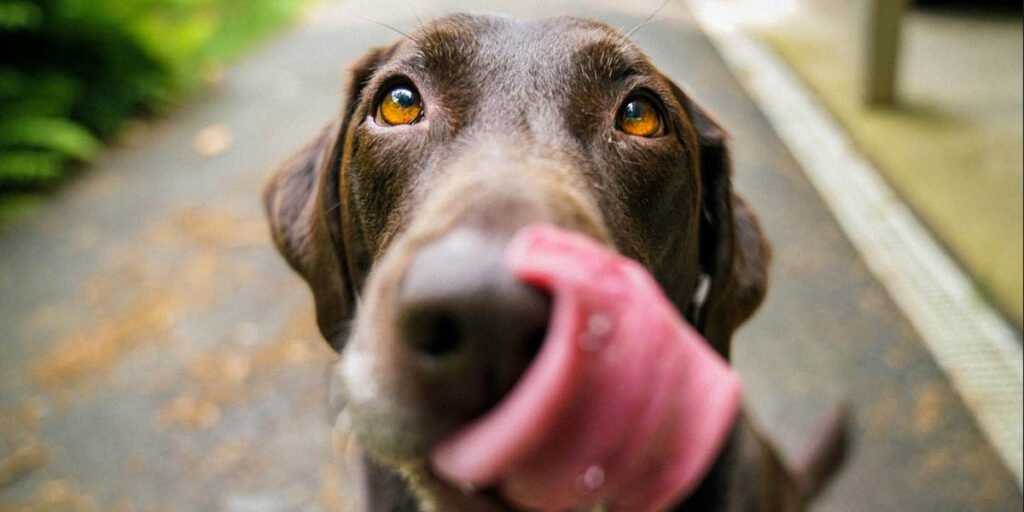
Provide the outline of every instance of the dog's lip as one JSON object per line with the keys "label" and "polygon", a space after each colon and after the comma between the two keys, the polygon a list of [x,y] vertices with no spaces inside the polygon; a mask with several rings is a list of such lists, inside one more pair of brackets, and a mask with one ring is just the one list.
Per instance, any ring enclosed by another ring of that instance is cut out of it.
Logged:
{"label": "dog's lip", "polygon": [[[531,226],[516,234],[507,254],[514,273],[529,284],[550,289],[554,300],[549,333],[536,359],[507,397],[486,415],[437,445],[430,458],[437,474],[463,488],[495,486],[506,501],[537,510],[565,510],[605,502],[632,510],[656,510],[695,486],[725,440],[738,411],[740,392],[738,377],[695,331],[683,322],[647,272],[635,262],[613,254],[591,240],[547,226]],[[597,335],[596,345],[589,346],[588,335]]]}

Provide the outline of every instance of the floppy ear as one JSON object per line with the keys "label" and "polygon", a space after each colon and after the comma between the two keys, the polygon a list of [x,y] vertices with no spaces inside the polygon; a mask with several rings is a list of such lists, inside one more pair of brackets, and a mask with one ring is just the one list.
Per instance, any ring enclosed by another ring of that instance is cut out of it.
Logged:
{"label": "floppy ear", "polygon": [[687,97],[679,92],[696,132],[699,148],[699,167],[702,185],[700,233],[700,263],[702,275],[689,316],[695,326],[719,353],[728,359],[731,337],[735,329],[748,319],[764,298],[767,286],[767,269],[770,258],[770,247],[764,236],[756,216],[743,199],[734,192],[731,181],[731,166],[726,134],[712,117]]}
{"label": "floppy ear", "polygon": [[305,147],[285,162],[271,177],[265,185],[263,196],[264,207],[270,223],[272,237],[278,249],[293,269],[305,279],[313,292],[318,326],[322,335],[335,350],[341,350],[348,336],[348,324],[354,314],[355,297],[347,255],[341,234],[341,213],[338,182],[342,139],[347,131],[364,87],[375,69],[389,52],[385,49],[374,49],[354,64],[347,92],[347,100],[341,116],[326,127]]}
{"label": "floppy ear", "polygon": [[340,350],[347,336],[346,323],[353,310],[353,299],[345,269],[339,260],[327,224],[337,209],[327,212],[330,204],[325,182],[332,180],[325,176],[339,132],[339,123],[335,122],[323,129],[313,141],[283,164],[265,185],[263,196],[264,206],[270,222],[272,237],[278,249],[290,266],[304,278],[312,289],[319,331],[333,348]]}

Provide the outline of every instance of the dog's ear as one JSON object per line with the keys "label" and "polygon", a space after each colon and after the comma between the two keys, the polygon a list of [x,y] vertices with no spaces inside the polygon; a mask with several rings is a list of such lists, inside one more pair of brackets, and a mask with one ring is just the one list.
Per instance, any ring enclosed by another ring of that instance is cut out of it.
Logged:
{"label": "dog's ear", "polygon": [[731,165],[726,133],[708,113],[677,89],[677,92],[695,130],[699,149],[699,169],[702,186],[700,232],[700,264],[702,274],[688,316],[696,327],[719,353],[728,359],[732,334],[737,327],[748,319],[764,298],[767,286],[767,269],[770,258],[770,248],[754,213],[743,199],[733,191],[731,180]]}
{"label": "dog's ear", "polygon": [[322,335],[334,349],[340,350],[347,336],[346,325],[353,308],[353,296],[349,289],[346,269],[338,257],[327,225],[329,216],[336,214],[337,209],[330,209],[325,184],[330,179],[325,176],[339,133],[339,123],[335,122],[323,129],[313,141],[283,164],[265,185],[263,196],[264,205],[270,224],[272,237],[278,249],[293,269],[303,277],[312,289],[318,326]]}
{"label": "dog's ear", "polygon": [[340,116],[327,126],[305,147],[286,161],[271,177],[265,185],[263,196],[264,207],[270,223],[272,237],[278,249],[293,269],[307,281],[313,293],[318,326],[322,335],[335,350],[341,350],[348,336],[348,325],[354,313],[355,297],[346,252],[341,234],[341,213],[338,182],[342,141],[353,117],[364,87],[375,69],[390,53],[390,49],[379,48],[371,51],[353,66],[344,106]]}

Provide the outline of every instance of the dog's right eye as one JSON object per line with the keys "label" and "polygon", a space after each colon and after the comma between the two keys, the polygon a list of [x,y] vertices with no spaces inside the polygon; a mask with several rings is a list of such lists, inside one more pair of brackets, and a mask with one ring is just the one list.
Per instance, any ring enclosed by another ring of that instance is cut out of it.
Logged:
{"label": "dog's right eye", "polygon": [[377,108],[376,119],[378,123],[392,126],[412,124],[416,122],[422,117],[423,105],[419,94],[410,86],[400,85],[392,88],[384,94]]}

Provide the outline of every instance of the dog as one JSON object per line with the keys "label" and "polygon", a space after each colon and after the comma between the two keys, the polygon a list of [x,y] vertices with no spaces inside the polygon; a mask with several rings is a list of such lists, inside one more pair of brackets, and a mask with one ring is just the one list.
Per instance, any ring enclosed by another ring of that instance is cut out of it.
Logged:
{"label": "dog", "polygon": [[[584,235],[644,266],[682,317],[727,359],[733,332],[757,309],[766,292],[770,250],[754,212],[732,187],[726,134],[715,119],[662,73],[627,38],[604,24],[568,17],[529,21],[494,16],[452,15],[431,22],[390,46],[373,49],[353,65],[342,112],[307,146],[281,166],[265,186],[264,201],[274,241],[282,255],[312,289],[318,326],[326,341],[341,354],[336,373],[336,428],[350,444],[344,451],[352,510],[501,511],[517,509],[491,489],[463,489],[437,476],[426,459],[434,445],[498,404],[525,371],[543,340],[551,298],[515,280],[501,261],[511,238],[522,226],[542,222]],[[710,470],[674,510],[701,511],[800,511],[840,465],[845,445],[845,413],[836,413],[823,423],[821,434],[793,461],[785,462],[741,413]]]}

